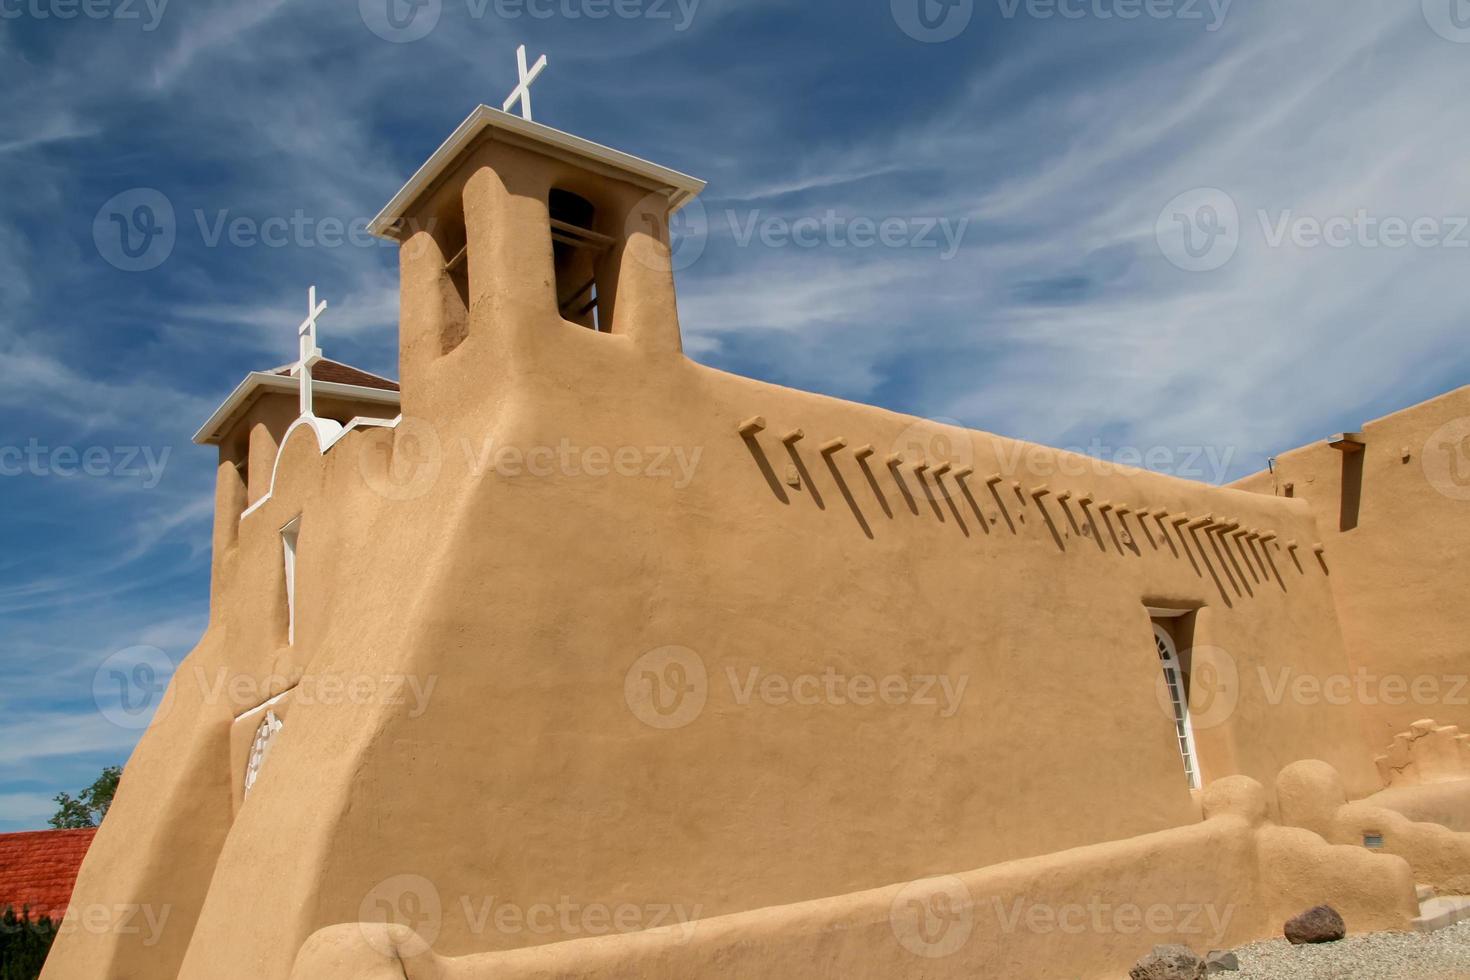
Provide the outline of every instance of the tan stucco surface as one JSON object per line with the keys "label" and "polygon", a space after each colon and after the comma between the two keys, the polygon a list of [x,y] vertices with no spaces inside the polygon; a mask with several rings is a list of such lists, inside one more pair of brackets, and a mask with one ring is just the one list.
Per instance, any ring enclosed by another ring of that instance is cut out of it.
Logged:
{"label": "tan stucco surface", "polygon": [[1354,673],[1354,700],[1360,703],[1368,737],[1383,752],[1396,736],[1424,717],[1470,730],[1470,660],[1470,561],[1464,560],[1465,543],[1470,540],[1470,387],[1464,387],[1362,426],[1363,450],[1345,455],[1323,441],[1278,456],[1274,473],[1256,474],[1237,486],[1280,497],[1290,491],[1310,507],[1328,550],[1330,577]]}

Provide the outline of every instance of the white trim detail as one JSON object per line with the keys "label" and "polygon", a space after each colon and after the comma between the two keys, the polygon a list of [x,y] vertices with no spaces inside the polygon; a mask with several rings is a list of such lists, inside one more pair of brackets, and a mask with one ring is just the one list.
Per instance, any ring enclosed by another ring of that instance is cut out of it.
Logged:
{"label": "white trim detail", "polygon": [[296,597],[295,592],[296,578],[297,553],[301,518],[299,514],[281,529],[288,618],[288,645],[294,645],[294,635],[296,615]]}
{"label": "white trim detail", "polygon": [[460,155],[485,133],[509,134],[550,148],[579,161],[592,160],[616,171],[639,178],[642,183],[657,185],[668,197],[673,212],[695,199],[706,185],[705,181],[561,131],[481,104],[473,111],[391,200],[368,227],[371,234],[391,240],[399,240],[395,228],[416,200],[433,187],[447,172]]}
{"label": "white trim detail", "polygon": [[345,428],[334,421],[310,416],[298,418],[288,429],[280,442],[276,458],[273,464],[270,490],[241,514],[242,521],[260,508],[273,497],[282,455],[293,432],[299,427],[306,426],[316,435],[320,454],[324,456],[338,442],[350,432],[361,429],[378,427],[395,429],[402,420],[402,414],[391,420],[362,417],[354,418]]}
{"label": "white trim detail", "polygon": [[236,716],[233,720],[237,722],[259,713],[272,707],[293,693],[299,685],[294,685],[264,702],[246,710]]}
{"label": "white trim detail", "polygon": [[300,349],[298,361],[292,366],[291,374],[300,379],[299,391],[300,416],[313,416],[313,399],[315,388],[312,382],[312,368],[324,359],[322,351],[318,343],[318,317],[327,310],[328,304],[324,301],[318,302],[316,286],[309,286],[308,317],[297,327]]}
{"label": "white trim detail", "polygon": [[[252,372],[245,377],[229,396],[194,435],[192,442],[199,445],[214,444],[220,442],[225,424],[260,390],[299,394],[300,383],[298,378],[266,372]],[[313,381],[312,390],[315,396],[396,406],[401,403],[400,391],[331,382]]]}
{"label": "white trim detail", "polygon": [[1175,643],[1167,631],[1155,622],[1153,628],[1157,652],[1163,672],[1167,692],[1173,708],[1177,742],[1190,788],[1199,790],[1201,781],[1189,709],[1187,690]]}

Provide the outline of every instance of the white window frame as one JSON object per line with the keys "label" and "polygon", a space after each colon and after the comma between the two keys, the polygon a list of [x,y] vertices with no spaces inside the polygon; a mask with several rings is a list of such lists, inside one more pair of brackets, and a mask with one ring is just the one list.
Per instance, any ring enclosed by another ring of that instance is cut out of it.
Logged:
{"label": "white window frame", "polygon": [[1174,639],[1164,627],[1157,623],[1153,623],[1157,654],[1164,677],[1165,689],[1173,708],[1176,739],[1190,789],[1201,789],[1201,779],[1198,756],[1193,733],[1184,675]]}
{"label": "white window frame", "polygon": [[300,520],[299,515],[283,527],[280,532],[282,542],[288,617],[288,644],[294,645],[294,638],[296,605],[295,588],[297,551],[299,534]]}

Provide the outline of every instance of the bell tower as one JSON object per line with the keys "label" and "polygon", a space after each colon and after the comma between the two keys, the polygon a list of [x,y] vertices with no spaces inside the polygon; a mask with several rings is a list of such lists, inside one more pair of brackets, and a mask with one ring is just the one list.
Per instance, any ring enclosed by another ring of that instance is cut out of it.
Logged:
{"label": "bell tower", "polygon": [[[373,221],[371,231],[400,243],[400,378],[406,415],[478,358],[470,349],[530,352],[552,332],[573,331],[596,335],[653,356],[682,351],[669,242],[669,218],[701,192],[705,182],[519,116],[481,105],[473,111]],[[520,92],[529,97],[524,69]]]}

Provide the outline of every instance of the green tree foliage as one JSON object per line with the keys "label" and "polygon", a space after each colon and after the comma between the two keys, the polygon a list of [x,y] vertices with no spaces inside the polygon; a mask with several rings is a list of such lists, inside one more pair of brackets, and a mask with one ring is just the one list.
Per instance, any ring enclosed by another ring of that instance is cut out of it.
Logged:
{"label": "green tree foliage", "polygon": [[57,930],[57,925],[45,916],[32,920],[27,908],[18,913],[8,905],[0,916],[0,980],[37,980]]}
{"label": "green tree foliage", "polygon": [[[107,767],[93,784],[75,797],[63,792],[54,798],[58,806],[57,812],[50,820],[50,826],[59,829],[76,829],[97,827],[111,805],[122,772],[121,767]],[[0,975],[0,980],[9,980],[4,975]]]}

